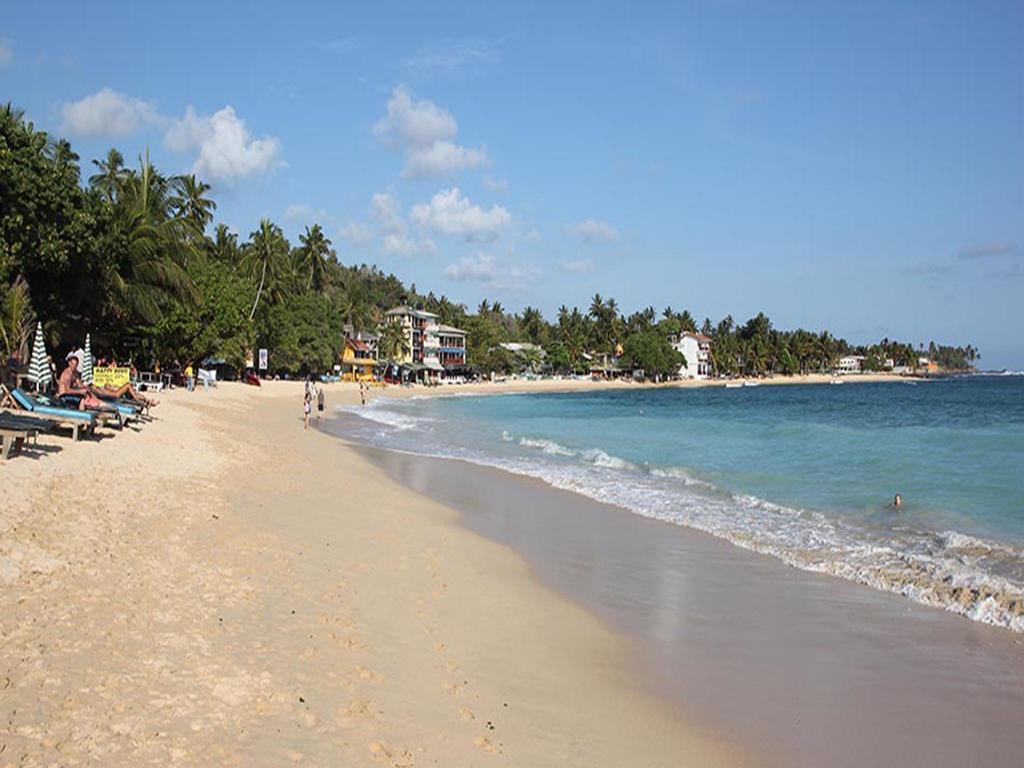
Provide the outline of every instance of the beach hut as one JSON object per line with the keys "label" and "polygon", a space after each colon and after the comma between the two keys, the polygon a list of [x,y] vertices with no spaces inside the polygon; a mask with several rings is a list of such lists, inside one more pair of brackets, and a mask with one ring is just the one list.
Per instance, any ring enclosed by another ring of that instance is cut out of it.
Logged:
{"label": "beach hut", "polygon": [[46,389],[52,380],[52,376],[47,358],[41,322],[38,322],[33,344],[30,364],[28,374],[28,379],[36,384],[37,392]]}
{"label": "beach hut", "polygon": [[81,378],[84,384],[89,385],[93,384],[93,357],[91,351],[91,341],[90,334],[87,334],[85,343],[84,354],[80,370]]}

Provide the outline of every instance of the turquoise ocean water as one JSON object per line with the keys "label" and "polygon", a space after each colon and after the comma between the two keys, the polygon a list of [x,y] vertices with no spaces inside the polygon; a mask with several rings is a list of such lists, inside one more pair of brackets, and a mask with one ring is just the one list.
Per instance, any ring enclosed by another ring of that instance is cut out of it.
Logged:
{"label": "turquoise ocean water", "polygon": [[[571,393],[380,400],[357,412],[353,437],[379,447],[471,461],[530,476],[649,517],[697,528],[803,569],[824,572],[951,610],[980,621],[1024,632],[1024,376],[992,376],[909,383],[681,389],[633,389]],[[902,495],[906,506],[898,512],[887,506],[896,492]]]}

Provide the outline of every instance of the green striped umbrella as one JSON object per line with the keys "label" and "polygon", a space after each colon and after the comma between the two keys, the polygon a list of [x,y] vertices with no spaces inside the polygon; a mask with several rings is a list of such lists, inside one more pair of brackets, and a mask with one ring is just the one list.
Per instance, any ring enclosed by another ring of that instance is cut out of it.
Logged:
{"label": "green striped umbrella", "polygon": [[52,380],[51,373],[47,358],[41,322],[38,322],[33,344],[31,359],[28,374],[28,379],[36,384],[37,392],[45,389]]}
{"label": "green striped umbrella", "polygon": [[93,383],[93,359],[91,351],[91,341],[90,334],[87,334],[84,351],[84,357],[81,368],[81,377],[84,384],[88,385]]}

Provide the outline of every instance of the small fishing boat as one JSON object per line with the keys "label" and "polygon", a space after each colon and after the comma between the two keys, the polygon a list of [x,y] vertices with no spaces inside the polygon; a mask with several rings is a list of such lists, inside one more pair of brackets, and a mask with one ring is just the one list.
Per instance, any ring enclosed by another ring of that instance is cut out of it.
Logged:
{"label": "small fishing boat", "polygon": [[834,379],[830,379],[829,384],[832,385],[840,385],[845,384],[845,382],[839,379],[832,378]]}
{"label": "small fishing boat", "polygon": [[743,382],[726,382],[725,387],[728,388],[739,388],[743,386]]}
{"label": "small fishing boat", "polygon": [[754,381],[745,381],[743,384],[744,387],[755,387],[760,386],[760,382]]}

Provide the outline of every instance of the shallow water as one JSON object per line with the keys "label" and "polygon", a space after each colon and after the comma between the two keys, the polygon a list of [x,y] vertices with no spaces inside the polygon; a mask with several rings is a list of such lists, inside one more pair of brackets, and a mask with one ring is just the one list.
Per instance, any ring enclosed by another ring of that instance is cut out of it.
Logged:
{"label": "shallow water", "polygon": [[[1024,377],[975,377],[931,382],[742,388],[644,389],[573,393],[379,400],[367,409],[351,409],[363,417],[350,427],[351,436],[378,447],[472,461],[540,479],[553,486],[619,505],[637,514],[699,529],[805,570],[828,573],[1013,630],[1024,631]],[[906,505],[898,513],[886,506],[895,491],[903,495]]]}
{"label": "shallow water", "polygon": [[[636,639],[630,667],[647,688],[682,707],[690,720],[752,751],[760,765],[794,766],[1019,766],[1024,747],[1024,637],[849,582],[787,567],[777,559],[745,551],[715,537],[681,526],[644,518],[575,493],[553,490],[544,483],[487,467],[393,451],[368,449],[366,453],[396,480],[459,511],[463,525],[522,553],[542,581],[597,614],[616,630]],[[330,426],[348,434],[359,421],[345,416]]]}

